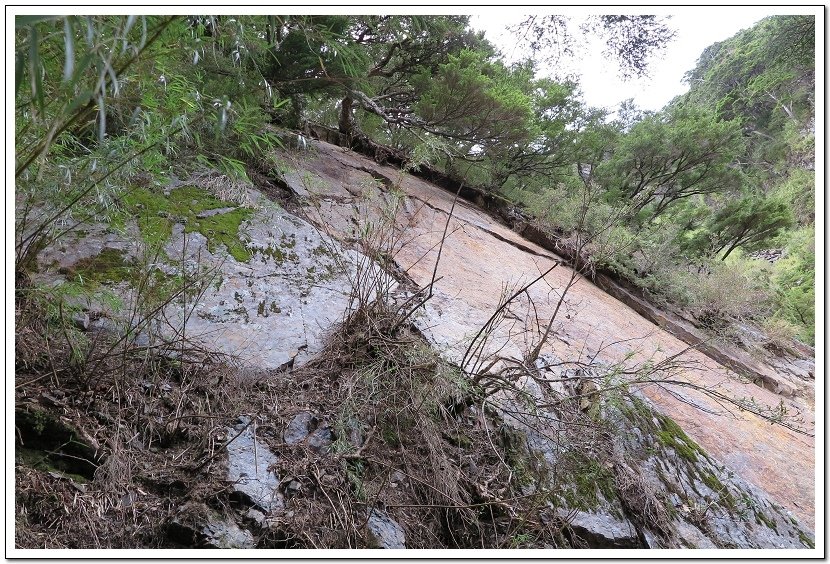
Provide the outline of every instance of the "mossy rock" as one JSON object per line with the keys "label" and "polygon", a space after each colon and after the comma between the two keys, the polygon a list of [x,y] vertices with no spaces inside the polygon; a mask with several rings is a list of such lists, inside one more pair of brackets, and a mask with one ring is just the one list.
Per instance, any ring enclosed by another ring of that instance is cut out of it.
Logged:
{"label": "mossy rock", "polygon": [[[136,218],[143,240],[152,246],[161,245],[171,237],[173,224],[183,223],[185,233],[199,232],[206,237],[209,252],[215,252],[219,245],[224,245],[230,255],[239,262],[247,262],[252,257],[251,252],[240,238],[239,231],[241,224],[252,215],[252,210],[217,198],[204,189],[191,186],[183,186],[172,190],[169,196],[141,187],[131,190],[123,199],[126,212]],[[226,209],[229,211],[204,217],[203,211]]]}
{"label": "mossy rock", "polygon": [[125,252],[119,249],[105,248],[97,255],[79,260],[73,266],[61,268],[60,272],[70,281],[79,281],[85,284],[90,283],[110,285],[129,280],[133,278],[136,266],[133,262],[125,258]]}
{"label": "mossy rock", "polygon": [[659,414],[655,414],[659,420],[660,428],[656,433],[658,441],[663,445],[673,448],[678,455],[689,462],[694,463],[698,462],[698,455],[708,458],[704,450],[695,442],[685,434],[678,424],[668,417]]}

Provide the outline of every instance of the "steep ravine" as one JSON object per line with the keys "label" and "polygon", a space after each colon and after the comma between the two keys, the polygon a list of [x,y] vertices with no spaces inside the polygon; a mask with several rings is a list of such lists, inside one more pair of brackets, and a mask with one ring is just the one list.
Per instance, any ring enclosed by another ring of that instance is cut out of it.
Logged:
{"label": "steep ravine", "polygon": [[[814,419],[812,407],[799,398],[785,396],[738,379],[732,372],[700,352],[691,350],[683,357],[697,366],[683,374],[688,381],[772,407],[782,405],[800,416],[807,435],[769,423],[752,414],[726,409],[710,398],[686,388],[649,386],[643,392],[705,449],[739,475],[753,483],[812,527],[814,523]],[[376,210],[392,205],[385,193],[390,185],[404,194],[397,211],[399,225],[405,226],[406,242],[395,254],[395,261],[420,287],[430,283],[440,238],[454,197],[452,193],[348,150],[323,142],[315,142],[309,151],[286,157],[296,162],[284,179],[302,199],[314,195],[318,205],[307,208],[308,213],[335,233],[345,234]],[[513,232],[468,202],[458,200],[443,249],[433,298],[426,306],[426,313],[419,321],[425,334],[451,358],[460,358],[464,351],[464,340],[489,318],[506,286],[529,281],[550,266],[558,257]],[[595,354],[610,363],[632,353],[634,359],[663,358],[686,349],[687,345],[585,279],[570,290],[565,314],[546,350],[560,357]],[[546,277],[548,285],[537,284],[530,290],[539,318],[551,315],[556,298],[555,289],[564,287],[571,271],[562,264]],[[520,355],[527,334],[517,326],[501,335],[502,354]],[[386,177],[390,182],[375,182],[375,177]],[[356,199],[355,194],[375,195]],[[515,312],[518,319],[528,312]]]}

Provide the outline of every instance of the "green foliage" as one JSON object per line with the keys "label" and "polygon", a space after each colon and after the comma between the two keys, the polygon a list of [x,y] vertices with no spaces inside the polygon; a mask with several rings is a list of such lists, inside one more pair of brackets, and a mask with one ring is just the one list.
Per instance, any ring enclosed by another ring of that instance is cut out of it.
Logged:
{"label": "green foliage", "polygon": [[777,107],[784,115],[789,111],[795,116],[809,109],[811,92],[808,82],[813,69],[815,57],[814,50],[815,16],[773,16],[763,20],[756,25],[723,42],[712,45],[701,55],[696,68],[686,75],[692,87],[688,97],[699,103],[717,106],[720,114],[728,119],[739,118],[754,128],[767,131]]}
{"label": "green foliage", "polygon": [[457,55],[450,55],[447,63],[440,65],[437,73],[424,72],[414,78],[417,88],[424,91],[415,107],[421,117],[429,123],[431,128],[453,139],[484,145],[514,143],[523,138],[532,116],[532,103],[528,96],[514,84],[513,75],[499,62],[488,61],[488,53],[466,49]]}
{"label": "green foliage", "polygon": [[801,226],[808,226],[813,224],[815,220],[815,175],[813,171],[802,168],[792,168],[782,182],[776,186],[773,192],[773,197],[779,198],[786,203],[791,210],[796,223]]}
{"label": "green foliage", "polygon": [[778,309],[775,317],[794,323],[799,329],[799,338],[812,345],[815,338],[815,271],[814,228],[805,228],[794,233],[787,248],[787,255],[776,263],[771,279]]}
{"label": "green foliage", "polygon": [[[465,16],[194,16],[188,17],[78,16],[20,17],[15,34],[17,191],[35,207],[55,210],[37,230],[25,209],[17,218],[19,264],[32,268],[36,261],[24,260],[82,221],[116,219],[120,201],[138,221],[144,239],[155,246],[168,239],[173,221],[186,221],[185,230],[205,233],[211,246],[222,244],[240,261],[251,257],[237,233],[249,211],[243,208],[197,221],[194,214],[213,205],[200,193],[192,210],[177,201],[179,189],[165,199],[156,189],[173,172],[183,177],[198,168],[216,169],[237,183],[248,182],[251,169],[268,174],[280,165],[273,159],[280,142],[271,121],[284,120],[300,127],[308,117],[338,126],[348,137],[361,132],[410,154],[412,168],[429,164],[468,184],[497,190],[523,203],[564,237],[578,235],[590,262],[632,277],[652,292],[710,318],[763,317],[769,308],[781,322],[795,325],[804,339],[811,339],[814,262],[812,251],[792,237],[792,227],[809,228],[814,220],[813,17],[777,15],[705,51],[689,76],[691,92],[653,115],[624,104],[613,122],[607,112],[583,106],[575,83],[539,78],[533,62],[507,65],[484,38],[471,31]],[[643,62],[671,32],[661,19],[650,16],[604,16],[587,23],[583,31],[600,34],[628,70],[640,75]],[[737,255],[769,245],[788,245],[788,256],[771,272]],[[549,31],[568,32],[564,17],[543,17],[525,26],[539,47]],[[740,300],[726,293],[730,284],[742,291]],[[57,230],[55,218],[70,218]],[[571,39],[559,36],[566,50]]]}
{"label": "green foliage", "polygon": [[705,249],[712,258],[723,252],[720,260],[725,260],[735,249],[740,248],[750,251],[760,248],[774,238],[782,231],[791,227],[794,222],[790,208],[782,201],[755,195],[748,195],[740,199],[728,201],[721,209],[709,217],[702,231],[685,245],[687,249]]}
{"label": "green foliage", "polygon": [[654,219],[665,211],[675,202],[695,195],[726,191],[740,186],[740,176],[729,165],[743,148],[738,123],[718,121],[712,113],[694,106],[677,105],[661,113],[647,116],[619,139],[613,148],[613,156],[597,165],[598,182],[612,190],[612,198],[626,205],[630,202],[634,212],[647,211],[646,218]]}

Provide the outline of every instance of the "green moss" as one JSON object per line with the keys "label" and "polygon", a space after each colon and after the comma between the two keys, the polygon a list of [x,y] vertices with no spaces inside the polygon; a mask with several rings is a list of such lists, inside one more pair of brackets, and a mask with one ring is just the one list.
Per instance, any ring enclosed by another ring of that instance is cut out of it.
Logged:
{"label": "green moss", "polygon": [[[219,245],[224,245],[230,255],[240,262],[245,262],[251,259],[251,253],[239,236],[239,229],[243,221],[250,217],[252,210],[236,206],[232,203],[220,200],[205,190],[194,187],[181,187],[171,191],[169,197],[144,188],[135,188],[123,198],[125,207],[129,214],[135,217],[143,239],[151,246],[161,245],[170,238],[174,223],[184,223],[186,233],[198,232],[205,236],[209,250],[213,253]],[[236,207],[231,211],[202,218],[196,218],[201,212],[228,207]]]}
{"label": "green moss", "polygon": [[293,249],[296,245],[296,239],[294,234],[286,235],[282,233],[280,240],[281,247],[288,249]]}
{"label": "green moss", "polygon": [[108,248],[101,251],[98,255],[79,260],[75,264],[59,271],[70,281],[78,281],[85,285],[90,282],[97,284],[113,284],[127,280],[131,280],[135,274],[135,265],[124,258],[124,251]]}
{"label": "green moss", "polygon": [[321,244],[316,247],[312,249],[312,253],[316,256],[327,256],[331,257],[335,254],[325,245],[321,243]]}
{"label": "green moss", "polygon": [[776,523],[768,518],[764,512],[760,511],[755,511],[755,515],[756,521],[759,525],[763,523],[768,528],[773,530],[777,532],[777,528]]}
{"label": "green moss", "polygon": [[77,430],[44,410],[29,408],[15,410],[15,425],[18,439],[15,450],[17,462],[40,470],[59,472],[79,481],[86,481],[92,478],[96,469],[95,452],[89,445],[79,439],[79,434]]}
{"label": "green moss", "polygon": [[800,542],[806,546],[811,549],[815,549],[815,545],[814,543],[803,531],[799,530],[798,535],[799,533],[799,538]]}
{"label": "green moss", "polygon": [[245,244],[239,237],[239,229],[241,225],[251,214],[251,210],[243,208],[237,208],[236,210],[202,219],[193,227],[188,223],[185,227],[185,232],[197,231],[206,237],[209,251],[214,252],[218,244],[224,245],[230,255],[239,262],[247,262],[252,257],[251,252]]}
{"label": "green moss", "polygon": [[600,506],[601,496],[608,501],[615,499],[616,493],[613,472],[598,461],[581,454],[572,454],[571,459],[577,469],[563,489],[562,496],[570,509],[590,510]]}
{"label": "green moss", "polygon": [[47,452],[22,447],[17,447],[15,453],[16,462],[41,471],[55,473],[71,479],[77,483],[88,483],[89,479],[86,476],[70,471],[71,467],[60,460],[53,460]]}
{"label": "green moss", "polygon": [[285,253],[278,247],[274,247],[266,246],[267,247],[255,249],[260,255],[263,263],[267,262],[267,258],[269,257],[278,265],[282,264],[286,257]]}
{"label": "green moss", "polygon": [[698,461],[698,455],[707,456],[701,447],[686,435],[684,431],[670,418],[662,415],[656,414],[660,424],[661,430],[657,431],[656,435],[660,443],[673,448],[679,456],[693,463]]}
{"label": "green moss", "polygon": [[738,505],[738,504],[734,497],[726,486],[711,472],[702,472],[700,475],[701,481],[710,489],[718,495],[719,499],[718,501],[721,506],[731,512],[735,511]]}
{"label": "green moss", "polygon": [[464,449],[469,448],[473,446],[473,442],[471,438],[461,433],[455,433],[443,432],[442,435],[444,439],[452,445],[459,448]]}

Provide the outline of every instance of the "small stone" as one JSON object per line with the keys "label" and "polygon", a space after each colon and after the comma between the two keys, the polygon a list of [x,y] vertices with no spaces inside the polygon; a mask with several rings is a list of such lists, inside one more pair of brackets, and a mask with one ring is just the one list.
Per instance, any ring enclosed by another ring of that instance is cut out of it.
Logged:
{"label": "small stone", "polygon": [[204,219],[212,216],[217,215],[228,213],[236,210],[236,207],[227,207],[225,208],[219,208],[215,209],[207,210],[197,213],[195,217],[198,219]]}
{"label": "small stone", "polygon": [[249,508],[247,512],[245,513],[245,517],[255,525],[262,529],[266,528],[267,522],[265,514],[258,510],[254,508]]}
{"label": "small stone", "polygon": [[328,448],[333,442],[333,433],[331,429],[327,427],[321,427],[314,431],[309,438],[308,443],[309,447],[316,452],[321,453],[327,452]]}
{"label": "small stone", "polygon": [[84,312],[79,312],[74,314],[72,320],[75,327],[81,330],[85,331],[89,329],[90,323],[90,318],[88,313]]}
{"label": "small stone", "polygon": [[286,444],[295,444],[300,442],[306,438],[309,434],[309,429],[312,423],[313,415],[308,412],[300,412],[290,421],[284,433],[283,437]]}
{"label": "small stone", "polygon": [[234,428],[226,428],[229,437],[236,437],[227,445],[228,457],[228,470],[227,479],[232,485],[233,492],[245,502],[258,507],[267,512],[283,508],[283,500],[277,489],[279,485],[279,479],[272,469],[279,459],[266,446],[256,439],[253,428],[249,424],[251,419],[246,416],[241,416],[239,425]]}
{"label": "small stone", "polygon": [[370,540],[376,548],[391,549],[401,549],[406,548],[405,543],[405,534],[401,526],[384,512],[376,509],[372,509],[367,524]]}

